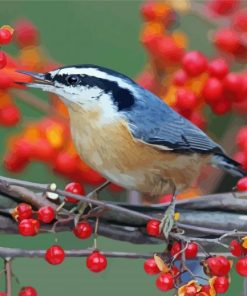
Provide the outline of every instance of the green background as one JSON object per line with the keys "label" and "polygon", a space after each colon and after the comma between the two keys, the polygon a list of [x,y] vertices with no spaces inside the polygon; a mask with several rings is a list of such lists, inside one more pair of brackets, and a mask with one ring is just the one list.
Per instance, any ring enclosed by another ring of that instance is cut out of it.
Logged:
{"label": "green background", "polygon": [[[142,69],[145,61],[145,53],[139,42],[139,32],[141,25],[141,20],[139,16],[139,8],[141,1],[70,1],[66,2],[58,1],[0,1],[0,24],[12,24],[21,17],[29,18],[39,29],[43,45],[54,59],[63,64],[93,63],[115,69],[133,77]],[[40,296],[47,296],[58,295],[62,296],[73,295],[125,295],[161,295],[155,287],[155,278],[146,276],[143,271],[143,260],[131,260],[109,259],[109,268],[101,274],[92,274],[85,268],[85,259],[76,259],[68,259],[60,266],[50,266],[42,259],[16,259],[13,264],[13,270],[23,285],[33,285],[38,291]],[[191,32],[191,48],[200,49],[208,53],[212,51],[205,37],[208,29],[201,21],[194,17],[183,19],[181,25],[185,31]],[[54,236],[46,234],[33,238],[23,238],[19,236],[0,235],[0,245],[4,246],[32,248],[46,248],[54,242]],[[46,182],[57,181],[61,186],[65,184],[65,180],[59,178],[50,173],[43,164],[32,164],[20,177],[39,182]],[[162,250],[162,246],[137,246],[121,242],[117,242],[104,238],[100,238],[98,243],[101,250],[151,251],[150,252]],[[75,239],[71,233],[58,234],[60,244],[66,248],[84,248],[92,245],[92,241],[82,242]],[[6,137],[22,128],[21,124],[18,128],[5,129],[0,127],[1,144],[0,149],[1,159],[4,153]],[[26,119],[39,118],[41,113],[18,102]],[[242,285],[234,279],[228,295],[241,295]],[[0,275],[0,290],[4,288],[4,277]],[[18,286],[15,282],[13,296],[17,296]],[[15,47],[9,46],[8,52],[16,53]],[[219,127],[227,119],[217,119]],[[45,95],[38,92],[36,93],[45,100]],[[8,172],[0,170],[4,175]]]}

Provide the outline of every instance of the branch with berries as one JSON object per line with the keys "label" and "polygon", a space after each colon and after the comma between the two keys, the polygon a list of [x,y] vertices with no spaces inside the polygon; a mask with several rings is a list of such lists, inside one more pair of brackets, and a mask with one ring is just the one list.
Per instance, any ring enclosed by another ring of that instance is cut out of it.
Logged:
{"label": "branch with berries", "polygon": [[[247,179],[243,178],[238,183],[236,192],[203,196],[193,199],[178,201],[177,208],[180,216],[170,234],[167,241],[162,232],[161,223],[163,215],[168,204],[147,206],[111,203],[95,199],[96,190],[86,195],[82,195],[78,183],[69,183],[63,191],[54,184],[41,184],[4,177],[0,177],[1,207],[0,211],[1,231],[9,233],[18,233],[24,236],[34,236],[41,232],[55,233],[59,231],[70,230],[79,239],[86,239],[93,235],[95,240],[92,248],[85,250],[65,250],[56,243],[46,250],[25,250],[0,247],[0,257],[12,260],[17,257],[44,257],[47,262],[54,265],[62,263],[66,257],[87,257],[87,267],[94,272],[102,272],[107,266],[107,258],[115,257],[124,258],[145,258],[144,267],[145,272],[149,274],[160,274],[156,282],[157,287],[163,291],[176,287],[179,291],[190,289],[202,290],[206,288],[197,283],[202,278],[209,278],[209,289],[221,289],[217,286],[223,283],[228,288],[229,284],[227,276],[231,268],[230,258],[234,256],[240,257],[235,268],[242,275],[247,275],[247,269],[245,271],[246,257],[242,257],[247,251],[247,240],[246,223],[240,224],[236,218],[241,215],[233,212],[247,209],[247,203],[245,199],[247,195]],[[164,253],[152,254],[101,251],[97,245],[97,235],[102,235],[115,239],[129,241],[133,243],[164,244]],[[194,274],[187,265],[187,260],[197,260],[202,264],[205,275]],[[191,282],[182,286],[181,277],[185,272],[191,276]],[[212,223],[212,209],[217,210],[218,222]],[[222,254],[211,252],[212,246],[222,248]],[[200,223],[195,219],[197,211],[201,214]],[[234,229],[230,221],[235,221]],[[14,208],[8,208],[11,203]],[[207,218],[203,220],[203,214]],[[99,189],[103,189],[104,184]],[[209,222],[208,214],[211,218]]]}

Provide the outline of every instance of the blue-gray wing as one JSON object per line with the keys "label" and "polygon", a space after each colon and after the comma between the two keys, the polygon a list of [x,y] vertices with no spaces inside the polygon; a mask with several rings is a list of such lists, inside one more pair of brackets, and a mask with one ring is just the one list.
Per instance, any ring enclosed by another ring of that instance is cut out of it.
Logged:
{"label": "blue-gray wing", "polygon": [[195,152],[204,153],[224,153],[221,147],[218,145],[197,127],[180,115],[154,95],[148,91],[138,87],[138,96],[133,107],[128,112],[124,112],[125,117],[127,117],[133,137],[144,142],[157,146],[164,147],[164,146],[176,152],[182,151],[186,153],[191,153]]}

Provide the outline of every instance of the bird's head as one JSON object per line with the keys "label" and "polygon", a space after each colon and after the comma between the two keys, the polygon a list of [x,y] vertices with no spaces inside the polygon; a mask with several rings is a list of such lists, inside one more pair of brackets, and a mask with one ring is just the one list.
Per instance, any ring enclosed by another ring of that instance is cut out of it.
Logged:
{"label": "bird's head", "polygon": [[34,81],[30,83],[23,83],[29,87],[38,88],[58,95],[69,108],[71,104],[79,106],[85,110],[89,111],[99,107],[102,111],[100,112],[106,112],[109,118],[124,110],[130,109],[135,102],[135,98],[136,86],[135,82],[126,76],[112,70],[97,66],[91,65],[77,65],[71,66],[62,67],[52,71],[44,73],[38,73],[23,71],[17,71],[30,76],[34,78]]}

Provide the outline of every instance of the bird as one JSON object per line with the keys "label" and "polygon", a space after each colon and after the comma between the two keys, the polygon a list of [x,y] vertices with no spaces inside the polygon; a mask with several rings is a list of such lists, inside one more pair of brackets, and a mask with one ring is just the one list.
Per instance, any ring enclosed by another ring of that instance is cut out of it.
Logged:
{"label": "bird", "polygon": [[234,176],[241,177],[246,175],[239,164],[228,156],[220,145],[207,136],[204,132],[174,110],[158,97],[127,76],[111,69],[91,64],[68,65],[45,73],[38,73],[21,70],[17,72],[33,77],[33,82],[23,83],[28,87],[36,88],[58,95],[68,108],[72,138],[78,154],[85,162],[108,180],[130,190],[135,190],[153,196],[160,196],[171,192],[174,196],[170,205],[171,217],[174,213],[175,196],[180,192],[188,188],[199,175],[205,165],[210,164],[226,171]]}

